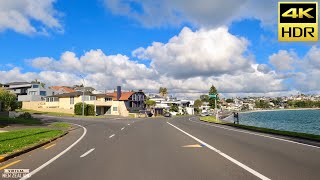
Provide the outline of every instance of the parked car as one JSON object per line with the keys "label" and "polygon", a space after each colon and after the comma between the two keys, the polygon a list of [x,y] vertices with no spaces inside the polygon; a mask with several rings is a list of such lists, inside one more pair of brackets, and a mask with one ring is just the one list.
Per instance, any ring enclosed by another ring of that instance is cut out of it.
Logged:
{"label": "parked car", "polygon": [[172,114],[169,112],[167,112],[162,115],[165,117],[172,117]]}
{"label": "parked car", "polygon": [[144,110],[140,110],[139,113],[142,114],[146,114],[148,118],[149,117],[152,117],[153,115],[154,114],[150,111]]}
{"label": "parked car", "polygon": [[205,117],[205,116],[209,116],[210,114],[208,112],[204,112],[200,114],[200,116]]}

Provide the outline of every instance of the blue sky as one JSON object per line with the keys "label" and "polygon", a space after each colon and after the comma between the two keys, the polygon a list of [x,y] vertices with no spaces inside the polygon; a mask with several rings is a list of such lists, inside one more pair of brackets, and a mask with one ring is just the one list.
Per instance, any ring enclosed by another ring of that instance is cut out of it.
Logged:
{"label": "blue sky", "polygon": [[[318,91],[320,84],[317,79],[307,78],[311,82],[306,84],[306,78],[320,74],[319,61],[316,56],[319,50],[316,43],[288,43],[278,42],[276,29],[277,1],[263,1],[257,5],[252,0],[244,1],[237,1],[233,0],[223,1],[215,0],[209,3],[204,0],[197,1],[197,6],[193,5],[194,1],[189,0],[187,4],[178,1],[160,0],[157,5],[152,1],[130,0],[126,1],[110,0],[70,0],[66,1],[58,0],[44,0],[42,4],[23,4],[40,10],[38,14],[22,7],[19,1],[4,0],[0,6],[2,6],[3,18],[9,21],[0,21],[0,72],[3,77],[2,82],[23,80],[30,81],[34,78],[38,78],[50,85],[72,85],[80,82],[79,74],[85,74],[90,84],[98,89],[112,89],[116,85],[121,83],[125,88],[130,89],[142,88],[150,91],[154,91],[161,86],[165,86],[177,93],[186,94],[202,92],[213,83],[224,93],[234,95],[242,94],[251,95],[279,95],[298,92]],[[77,66],[84,62],[97,69],[103,61],[105,68],[102,72],[82,68]],[[9,13],[10,8],[20,14],[21,18],[11,17]],[[258,86],[260,81],[268,83],[268,88]],[[249,14],[245,7],[253,9]],[[212,64],[217,64],[223,68],[217,68]],[[79,72],[71,71],[73,68]],[[270,17],[271,11],[274,15]],[[228,4],[233,3],[234,7]]]}

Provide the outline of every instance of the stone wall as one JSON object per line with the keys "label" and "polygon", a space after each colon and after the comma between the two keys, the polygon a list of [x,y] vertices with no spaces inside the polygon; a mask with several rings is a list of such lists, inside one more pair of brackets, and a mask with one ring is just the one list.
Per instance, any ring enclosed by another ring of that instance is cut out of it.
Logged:
{"label": "stone wall", "polygon": [[22,102],[22,109],[31,110],[39,111],[44,112],[54,112],[61,113],[74,114],[74,110],[72,109],[53,108],[47,108],[46,103],[43,101],[35,101],[33,102]]}

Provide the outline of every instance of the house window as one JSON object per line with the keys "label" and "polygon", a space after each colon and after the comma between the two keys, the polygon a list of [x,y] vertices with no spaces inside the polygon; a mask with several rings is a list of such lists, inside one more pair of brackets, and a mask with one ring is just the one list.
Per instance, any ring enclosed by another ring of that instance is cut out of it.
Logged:
{"label": "house window", "polygon": [[70,97],[70,104],[74,104],[74,97]]}
{"label": "house window", "polygon": [[29,91],[29,95],[36,95],[36,91]]}
{"label": "house window", "polygon": [[40,91],[40,96],[46,96],[46,91]]}
{"label": "house window", "polygon": [[118,110],[117,107],[113,107],[113,111],[117,111]]}
{"label": "house window", "polygon": [[112,101],[112,98],[108,97],[105,98],[106,103],[108,101]]}
{"label": "house window", "polygon": [[33,85],[32,88],[39,88],[39,85]]}
{"label": "house window", "polygon": [[96,100],[96,96],[84,96],[84,101],[95,101]]}

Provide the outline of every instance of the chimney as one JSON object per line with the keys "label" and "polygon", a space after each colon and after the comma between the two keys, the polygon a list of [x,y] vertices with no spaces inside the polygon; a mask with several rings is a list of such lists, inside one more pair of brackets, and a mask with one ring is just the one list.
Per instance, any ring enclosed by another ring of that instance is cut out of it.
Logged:
{"label": "chimney", "polygon": [[121,86],[117,86],[117,101],[119,101],[121,96]]}

